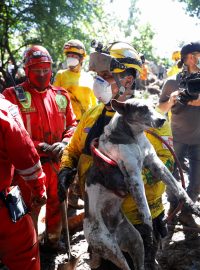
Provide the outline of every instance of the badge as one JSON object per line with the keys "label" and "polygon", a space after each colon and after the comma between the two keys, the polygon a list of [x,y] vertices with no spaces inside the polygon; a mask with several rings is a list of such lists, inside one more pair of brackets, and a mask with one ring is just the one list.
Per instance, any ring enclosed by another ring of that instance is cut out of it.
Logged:
{"label": "badge", "polygon": [[55,98],[56,100],[56,102],[60,110],[66,109],[68,103],[67,99],[64,95],[58,94],[57,94]]}
{"label": "badge", "polygon": [[23,108],[27,109],[31,107],[31,94],[30,93],[25,91],[26,101],[22,101],[20,102],[23,107]]}

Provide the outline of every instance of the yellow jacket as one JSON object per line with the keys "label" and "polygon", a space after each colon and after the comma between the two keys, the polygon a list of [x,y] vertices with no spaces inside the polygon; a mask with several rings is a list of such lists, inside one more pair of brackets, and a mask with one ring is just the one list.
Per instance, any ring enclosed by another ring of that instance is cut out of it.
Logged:
{"label": "yellow jacket", "polygon": [[97,101],[92,89],[93,84],[93,80],[92,76],[88,73],[82,71],[79,73],[73,72],[67,69],[65,70],[59,70],[56,75],[55,78],[53,85],[56,86],[62,87],[68,91],[74,112],[78,121],[80,120],[84,112],[85,112],[92,107],[96,105],[97,105]]}
{"label": "yellow jacket", "polygon": [[170,77],[177,74],[182,70],[178,68],[177,64],[173,65],[167,72],[167,77]]}
{"label": "yellow jacket", "polygon": [[[103,111],[104,105],[100,104],[86,112],[83,116],[76,129],[69,143],[65,149],[62,157],[61,164],[61,168],[66,167],[77,167],[82,193],[84,195],[84,185],[86,177],[86,174],[92,163],[92,157],[88,155],[82,153],[89,130],[93,126],[97,119]],[[153,182],[153,178],[150,171],[145,168],[142,173],[145,186],[145,190],[148,202],[150,207],[151,213],[153,218],[157,217],[163,210],[163,206],[161,197],[165,189],[165,185],[160,180],[156,183]],[[168,168],[172,170],[173,164],[173,159],[171,154],[168,149],[167,150],[161,141],[149,134],[145,134],[153,145],[158,155]],[[122,207],[124,213],[129,219],[133,224],[137,224],[141,223],[141,222],[135,201],[133,200],[131,196],[127,196],[124,200]],[[154,130],[154,131],[168,141],[172,141],[171,132],[170,128],[168,123],[166,122],[162,128]],[[112,117],[113,113],[107,111],[106,114]]]}

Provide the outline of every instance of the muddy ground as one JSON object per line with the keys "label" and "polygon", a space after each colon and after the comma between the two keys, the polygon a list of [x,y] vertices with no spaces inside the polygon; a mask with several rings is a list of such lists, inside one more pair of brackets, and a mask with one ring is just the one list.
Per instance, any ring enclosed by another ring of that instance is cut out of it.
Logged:
{"label": "muddy ground", "polygon": [[[183,232],[183,228],[179,223],[173,230],[169,230],[168,236],[163,240],[159,250],[157,259],[160,266],[160,270],[200,270],[200,233],[193,232],[187,231]],[[89,255],[87,252],[87,244],[82,230],[80,230],[70,236],[71,242],[71,250],[72,254],[76,257],[81,256],[76,270],[91,270],[87,262]],[[58,266],[69,259],[67,254],[51,254],[42,249],[41,254],[41,270],[58,270]],[[200,224],[200,219],[196,217],[196,222]],[[168,203],[165,203],[166,212],[168,208]],[[8,270],[4,267],[0,267],[0,270]]]}
{"label": "muddy ground", "polygon": [[[200,270],[200,233],[188,231],[183,232],[183,227],[178,223],[175,228],[170,226],[168,236],[164,239],[163,239],[159,250],[157,259],[160,266],[160,270]],[[71,236],[71,244],[72,254],[77,257],[80,256],[80,260],[77,267],[77,270],[91,270],[87,262],[89,255],[87,252],[87,244],[82,229]],[[48,254],[41,253],[42,269],[40,270],[52,270],[57,269],[57,265],[68,259],[66,255],[51,256]],[[200,219],[196,217],[196,222],[200,224]],[[167,201],[165,204],[166,212],[168,208]]]}
{"label": "muddy ground", "polygon": [[[180,223],[177,223],[175,227],[169,226],[169,232],[167,237],[163,239],[158,252],[157,260],[159,263],[159,270],[200,270],[200,233],[195,232],[190,230],[184,230]],[[88,245],[84,237],[83,229],[80,229],[74,233],[70,235],[71,251],[72,255],[76,257],[80,257],[76,270],[91,270],[87,262],[89,255],[87,252]],[[68,260],[68,256],[67,253],[63,254],[55,254],[47,252],[45,249],[42,249],[40,253],[41,257],[41,270],[62,270],[58,267]],[[165,212],[167,213],[169,206],[166,195],[164,195],[163,198],[165,208]],[[200,219],[194,216],[196,223],[200,224]],[[4,266],[0,266],[0,270],[9,270]],[[42,232],[45,229],[42,222],[40,228]],[[186,183],[187,186],[187,175],[185,175]],[[80,213],[82,210],[77,212]],[[64,245],[63,239],[62,244]],[[200,206],[200,199],[199,204]]]}

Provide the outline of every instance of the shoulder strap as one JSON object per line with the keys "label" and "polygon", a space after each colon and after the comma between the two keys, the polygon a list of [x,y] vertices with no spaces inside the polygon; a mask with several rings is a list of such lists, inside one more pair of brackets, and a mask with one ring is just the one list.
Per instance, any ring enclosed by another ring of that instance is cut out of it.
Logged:
{"label": "shoulder strap", "polygon": [[105,107],[99,117],[95,123],[91,128],[88,134],[85,142],[85,146],[83,150],[83,153],[89,155],[91,155],[91,151],[90,146],[91,143],[94,138],[99,138],[102,133],[103,133],[104,129],[104,128],[110,121],[112,117],[110,116],[106,116],[106,110]]}
{"label": "shoulder strap", "polygon": [[27,100],[24,89],[21,85],[16,85],[18,86],[14,86],[14,90],[18,99],[20,102],[27,101]]}

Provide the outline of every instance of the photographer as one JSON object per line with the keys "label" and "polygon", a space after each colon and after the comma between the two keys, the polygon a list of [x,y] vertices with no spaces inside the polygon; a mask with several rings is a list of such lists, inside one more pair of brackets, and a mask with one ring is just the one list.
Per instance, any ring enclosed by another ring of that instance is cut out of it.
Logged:
{"label": "photographer", "polygon": [[[199,179],[200,171],[200,101],[199,97],[200,89],[200,41],[196,42],[192,42],[183,46],[181,50],[181,59],[179,63],[179,67],[183,67],[182,72],[174,76],[168,78],[163,87],[159,102],[159,108],[164,112],[171,110],[172,114],[171,124],[173,136],[174,150],[182,166],[185,158],[187,157],[189,161],[189,183],[187,189],[188,194],[194,202],[196,201],[200,192],[200,183]],[[179,220],[183,225],[193,227],[198,227],[190,212],[189,214],[186,209],[182,209]],[[177,201],[168,190],[168,199],[170,203],[170,213],[177,207]]]}

